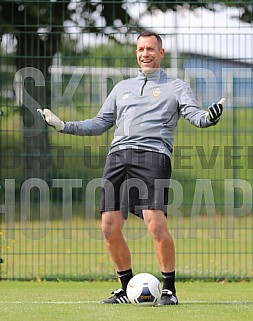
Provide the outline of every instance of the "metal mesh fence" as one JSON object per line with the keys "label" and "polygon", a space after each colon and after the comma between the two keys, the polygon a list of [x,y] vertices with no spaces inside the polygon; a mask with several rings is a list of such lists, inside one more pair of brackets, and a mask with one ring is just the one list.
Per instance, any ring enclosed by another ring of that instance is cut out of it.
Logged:
{"label": "metal mesh fence", "polygon": [[[115,277],[114,268],[108,256],[100,228],[99,199],[99,186],[104,163],[113,135],[113,130],[97,137],[80,137],[60,134],[48,127],[37,117],[36,109],[48,107],[64,120],[81,120],[95,116],[109,92],[118,81],[136,75],[138,70],[135,54],[135,42],[139,32],[146,29],[158,32],[163,39],[166,52],[162,66],[169,75],[181,78],[188,82],[195,93],[198,103],[205,108],[222,97],[226,98],[225,110],[219,124],[206,130],[194,128],[184,120],[179,121],[172,160],[173,171],[169,194],[168,225],[176,245],[177,277],[184,279],[253,279],[252,200],[253,168],[252,117],[252,1],[237,2],[169,1],[3,1],[0,5],[1,50],[0,55],[0,236],[0,279],[106,279]],[[148,272],[159,275],[159,269],[155,255],[152,241],[142,220],[130,215],[123,231],[131,250],[134,272]]]}

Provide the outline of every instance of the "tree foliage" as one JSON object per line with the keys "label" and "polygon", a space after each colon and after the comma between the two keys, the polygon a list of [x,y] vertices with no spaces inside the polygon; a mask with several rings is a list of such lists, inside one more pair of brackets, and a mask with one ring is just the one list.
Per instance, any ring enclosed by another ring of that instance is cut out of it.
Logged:
{"label": "tree foliage", "polygon": [[139,3],[145,5],[146,9],[142,10],[143,14],[151,13],[157,10],[164,12],[168,10],[178,11],[182,8],[192,10],[199,8],[205,8],[212,11],[221,10],[220,6],[227,7],[235,7],[239,9],[237,18],[248,23],[252,23],[253,19],[253,6],[252,1],[211,1],[207,2],[202,0],[186,1],[162,1],[148,0],[144,1],[114,0],[115,1],[104,0],[73,1],[61,0],[49,1],[51,0],[33,1],[29,0],[25,1],[9,1],[3,0],[0,5],[0,33],[9,32],[17,35],[21,30],[32,31],[42,29],[42,34],[39,35],[40,39],[47,40],[49,35],[56,32],[63,31],[68,32],[68,29],[75,27],[80,31],[89,32],[115,32],[120,31],[124,26],[128,32],[140,29],[138,21],[129,14],[129,6]]}

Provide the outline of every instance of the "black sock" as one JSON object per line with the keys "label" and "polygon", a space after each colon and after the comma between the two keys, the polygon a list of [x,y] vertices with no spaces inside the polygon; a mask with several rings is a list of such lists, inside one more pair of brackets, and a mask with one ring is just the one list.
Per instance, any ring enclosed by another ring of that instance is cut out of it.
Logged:
{"label": "black sock", "polygon": [[161,272],[163,277],[163,289],[167,289],[171,291],[175,294],[176,294],[175,283],[175,271],[171,272]]}
{"label": "black sock", "polygon": [[122,285],[122,289],[125,291],[126,291],[127,285],[130,280],[133,276],[133,274],[132,269],[128,269],[130,270],[121,271],[117,271],[117,273]]}

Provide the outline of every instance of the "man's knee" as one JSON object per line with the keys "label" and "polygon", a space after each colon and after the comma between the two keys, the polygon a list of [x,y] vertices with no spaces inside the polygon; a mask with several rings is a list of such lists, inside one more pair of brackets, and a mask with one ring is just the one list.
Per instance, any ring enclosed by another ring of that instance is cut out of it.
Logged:
{"label": "man's knee", "polygon": [[155,211],[152,213],[150,212],[145,221],[149,232],[152,236],[153,238],[158,240],[163,238],[168,232],[167,226],[166,219],[163,212],[159,211]]}
{"label": "man's knee", "polygon": [[121,232],[123,225],[122,220],[119,213],[117,212],[105,212],[103,213],[102,214],[102,219],[101,228],[104,235],[106,239],[114,237],[116,235]]}

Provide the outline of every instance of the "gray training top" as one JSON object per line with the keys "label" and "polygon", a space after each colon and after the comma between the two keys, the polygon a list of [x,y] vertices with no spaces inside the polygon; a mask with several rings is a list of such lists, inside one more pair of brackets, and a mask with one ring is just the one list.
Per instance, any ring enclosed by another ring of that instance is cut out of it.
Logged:
{"label": "gray training top", "polygon": [[175,131],[177,127],[177,123],[181,115],[191,123],[197,127],[208,127],[216,124],[209,121],[206,116],[207,112],[199,107],[190,87],[183,81],[179,79],[170,78],[161,68],[152,73],[146,75],[139,71],[138,76],[134,78],[120,81],[113,89],[106,99],[102,107],[98,113],[94,118],[81,121],[70,122],[66,122],[63,132],[76,135],[89,135],[87,136],[99,135],[106,131],[115,125],[114,139],[111,144],[110,153],[119,150],[133,148],[147,150],[166,154],[171,157]]}

